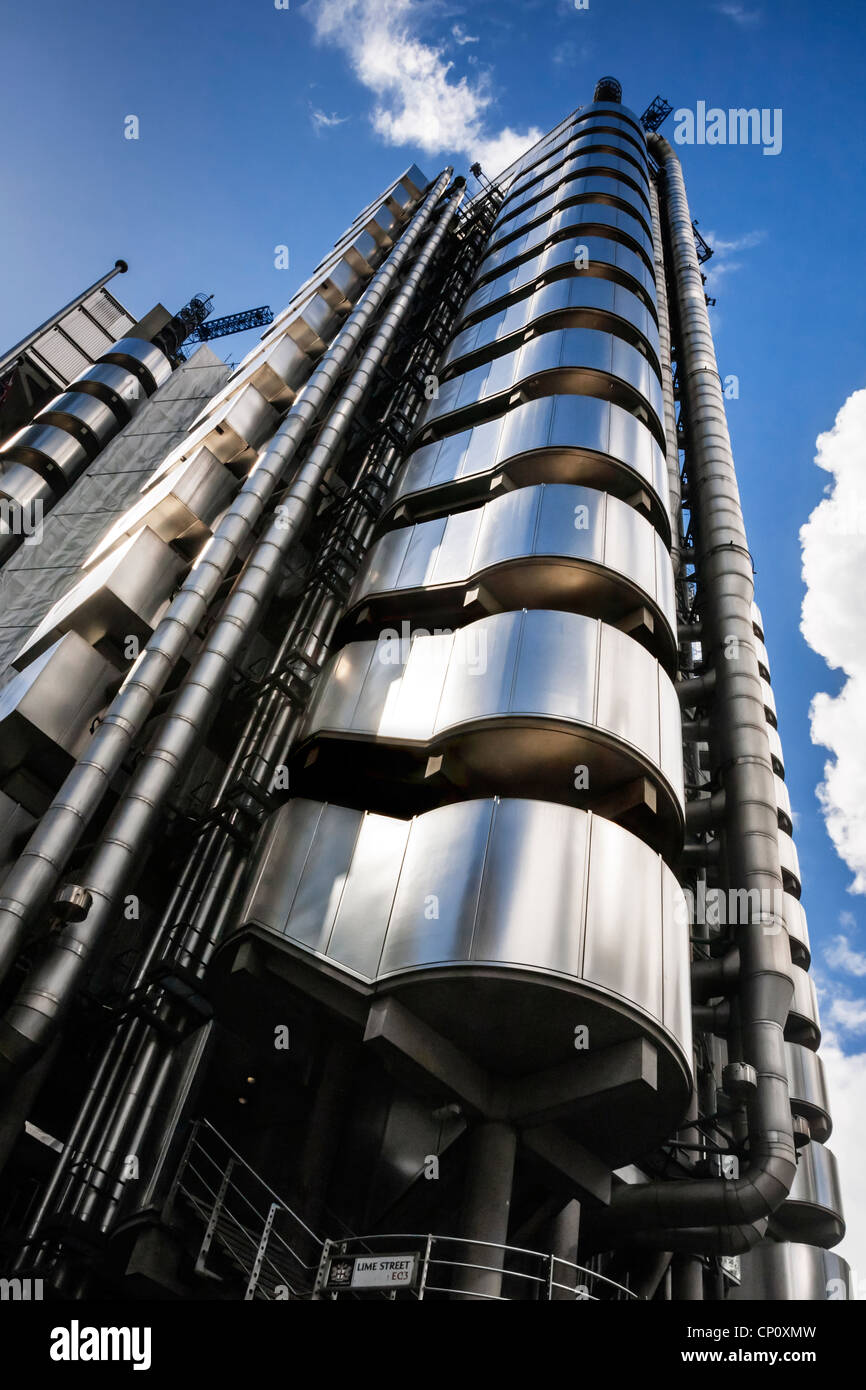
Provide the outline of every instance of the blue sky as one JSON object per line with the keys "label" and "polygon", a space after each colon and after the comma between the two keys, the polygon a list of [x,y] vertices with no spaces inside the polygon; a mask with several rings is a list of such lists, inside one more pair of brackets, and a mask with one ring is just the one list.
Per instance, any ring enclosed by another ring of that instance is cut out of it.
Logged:
{"label": "blue sky", "polygon": [[[866,510],[840,537],[838,512],[856,513],[864,492],[866,349],[859,261],[866,207],[862,152],[866,115],[866,6],[856,3],[594,0],[582,11],[570,0],[484,0],[471,6],[421,0],[293,0],[282,10],[271,0],[159,0],[23,6],[3,0],[5,213],[0,232],[5,285],[0,344],[9,344],[122,255],[132,269],[112,286],[134,312],[143,312],[158,298],[174,310],[199,290],[214,292],[216,315],[267,302],[278,311],[363,204],[414,159],[431,176],[447,162],[464,171],[477,154],[486,164],[591,98],[595,78],[610,71],[622,81],[625,102],[638,112],[659,92],[676,106],[782,108],[783,148],[775,158],[752,146],[680,148],[692,211],[716,251],[710,281],[720,371],[738,376],[740,393],[728,411],[770,653],[823,1011],[848,1206],[866,1279],[866,1218],[853,1164],[866,1139],[866,811],[866,756],[859,696],[866,688],[866,623],[850,590],[861,582]],[[839,757],[828,808],[841,857],[831,840],[816,791],[832,753],[810,740],[810,704],[817,693],[840,694],[843,702],[825,706],[819,727]],[[829,486],[836,486],[836,521],[824,511],[810,529],[810,647],[799,630],[803,589],[799,532]],[[816,437],[829,430],[847,400],[843,427],[824,447],[825,472],[814,465]],[[257,335],[215,345],[237,361]],[[274,247],[289,246],[290,270],[274,269]],[[140,139],[124,140],[124,119],[139,116]]]}

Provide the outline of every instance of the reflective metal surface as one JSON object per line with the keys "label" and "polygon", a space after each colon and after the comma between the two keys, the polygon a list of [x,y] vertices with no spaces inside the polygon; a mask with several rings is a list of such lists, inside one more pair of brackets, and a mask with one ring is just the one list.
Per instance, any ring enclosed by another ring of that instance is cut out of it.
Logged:
{"label": "reflective metal surface", "polygon": [[606,172],[630,185],[648,205],[648,182],[646,176],[633,160],[608,152],[602,148],[586,148],[585,152],[554,157],[547,171],[540,173],[534,171],[516,186],[509,199],[509,206],[512,198],[515,204],[520,200],[525,200],[530,193],[545,194],[576,174]]}
{"label": "reflective metal surface", "polygon": [[779,814],[779,827],[790,836],[793,826],[793,816],[789,792],[786,784],[783,779],[775,775],[776,802]]}
{"label": "reflective metal surface", "polygon": [[751,607],[751,612],[753,627],[756,634],[759,638],[763,639],[764,633],[764,625],[762,615],[759,606],[753,601]]}
{"label": "reflective metal surface", "polygon": [[783,1237],[827,1248],[834,1246],[844,1237],[845,1228],[836,1156],[821,1143],[811,1142],[800,1151],[796,1178],[788,1198],[775,1213],[771,1223],[773,1231]]}
{"label": "reflective metal surface", "polygon": [[778,833],[779,851],[783,881],[785,891],[799,898],[801,890],[801,872],[795,843],[789,834],[780,828]]}
{"label": "reflective metal surface", "polygon": [[536,253],[538,249],[556,239],[574,238],[583,245],[584,235],[613,240],[627,246],[642,257],[650,271],[653,267],[651,238],[631,214],[604,204],[581,203],[566,205],[533,220],[527,228],[489,251],[479,267],[476,279],[477,284]]}
{"label": "reflective metal surface", "polygon": [[648,172],[648,159],[644,140],[627,124],[618,122],[603,115],[599,115],[564,125],[544,143],[536,148],[532,158],[527,157],[515,167],[509,189],[526,180],[531,174],[548,172],[555,161],[566,150],[570,150],[575,140],[580,137],[591,138],[602,146],[611,135],[616,140],[615,148],[628,154],[644,172]]}
{"label": "reflective metal surface", "polygon": [[8,440],[0,452],[0,460],[5,468],[12,462],[24,463],[36,471],[49,483],[56,494],[62,494],[88,464],[88,454],[83,445],[66,430],[53,424],[32,424],[21,429]]}
{"label": "reflective metal surface", "polygon": [[35,418],[34,425],[39,425],[45,422],[59,426],[80,441],[90,457],[94,457],[120,429],[120,423],[114,411],[101,400],[90,394],[72,389],[52,399]]}
{"label": "reflective metal surface", "polygon": [[787,1062],[787,1077],[792,1111],[808,1120],[813,1141],[824,1143],[833,1131],[823,1063],[819,1054],[795,1043],[787,1042],[785,1046]]}
{"label": "reflective metal surface", "polygon": [[385,533],[371,548],[361,566],[347,604],[346,637],[360,626],[384,626],[408,616],[418,623],[460,626],[478,615],[479,601],[468,592],[483,583],[483,602],[493,609],[564,608],[618,624],[645,604],[652,610],[651,627],[639,638],[674,674],[677,662],[676,623],[672,568],[669,554],[651,523],[627,504],[610,495],[587,488],[552,484],[518,489],[497,498],[482,507]]}
{"label": "reflective metal surface", "polygon": [[648,168],[646,154],[630,134],[625,131],[620,133],[598,120],[575,128],[539,162],[520,174],[513,187],[515,192],[519,192],[525,185],[527,178],[540,176],[548,173],[566,158],[593,150],[597,150],[620,155],[631,163],[646,179]]}
{"label": "reflective metal surface", "polygon": [[806,915],[802,905],[799,900],[790,893],[786,892],[783,895],[783,912],[791,946],[792,957],[796,964],[808,968],[811,957],[810,943]]}
{"label": "reflective metal surface", "polygon": [[595,329],[569,328],[541,334],[517,350],[440,384],[438,398],[432,399],[422,417],[417,434],[418,442],[424,443],[506,410],[516,394],[523,399],[574,393],[609,399],[635,413],[642,412],[659,445],[664,448],[663,403],[660,383],[646,358],[635,348],[612,335]]}
{"label": "reflective metal surface", "polygon": [[0,457],[0,497],[4,497],[23,508],[28,508],[38,501],[45,507],[52,505],[55,499],[55,492],[42,475],[24,463],[8,462],[5,457]]}
{"label": "reflective metal surface", "polygon": [[529,196],[526,201],[503,213],[494,227],[489,243],[489,251],[500,247],[506,239],[514,237],[558,210],[570,206],[581,206],[588,203],[617,207],[651,238],[651,228],[648,221],[644,201],[632,187],[610,176],[593,175],[567,179],[551,192],[540,196]]}
{"label": "reflective metal surface", "polygon": [[778,1302],[804,1301],[845,1300],[856,1297],[850,1267],[842,1257],[810,1245],[769,1241],[763,1242],[741,1259],[741,1284],[728,1290],[728,1299],[732,1301],[749,1301],[756,1300]]}
{"label": "reflective metal surface", "polygon": [[152,394],[171,377],[172,370],[170,362],[163,352],[152,343],[141,339],[125,338],[113,344],[110,350],[100,356],[99,362],[115,363],[126,368],[141,380],[148,395]]}
{"label": "reflective metal surface", "polygon": [[585,276],[573,276],[547,285],[465,328],[455,336],[441,361],[438,374],[442,380],[456,371],[465,371],[479,360],[518,347],[530,326],[538,333],[569,326],[584,326],[603,330],[619,336],[650,356],[654,368],[659,376],[659,335],[655,319],[643,302],[630,290],[611,281]]}
{"label": "reflective metal surface", "polygon": [[778,731],[773,725],[767,724],[767,733],[774,772],[778,775],[783,777],[785,769],[784,758],[781,741]]}
{"label": "reflective metal surface", "polygon": [[513,407],[504,417],[453,434],[415,450],[408,458],[386,505],[385,516],[391,518],[396,510],[415,518],[488,498],[497,480],[518,486],[544,482],[584,483],[627,499],[645,488],[655,526],[666,541],[670,536],[665,456],[647,427],[621,407],[591,396],[549,396]]}
{"label": "reflective metal surface", "polygon": [[89,570],[53,605],[16,657],[13,664],[21,670],[66,632],[76,632],[126,673],[139,648],[132,651],[129,646],[130,639],[143,646],[147,640],[186,566],[184,561],[161,539],[147,528],[141,528]]}
{"label": "reflective metal surface", "polygon": [[189,457],[200,445],[206,447],[222,462],[240,467],[250,465],[255,459],[258,448],[273,435],[279,421],[279,414],[255,386],[248,384],[229,399],[212,410],[190,433],[183,446],[184,457]]}
{"label": "reflective metal surface", "polygon": [[542,284],[578,276],[610,280],[636,293],[655,316],[655,284],[653,278],[640,258],[626,248],[600,238],[588,237],[579,244],[586,246],[590,258],[585,269],[578,271],[575,264],[575,243],[568,241],[555,243],[547,249],[516,267],[488,281],[471,292],[460,313],[460,323],[465,325],[507,306],[514,300],[526,296]]}
{"label": "reflective metal surface", "polygon": [[[595,1048],[638,1035],[651,1039],[658,1051],[658,1090],[618,1102],[630,1110],[630,1125],[614,1123],[618,1092],[604,1096],[609,1115],[594,1113],[594,1149],[636,1154],[663,1114],[680,1113],[687,1095],[691,1053],[686,912],[681,890],[662,860],[620,826],[580,811],[531,800],[476,800],[435,810],[408,821],[297,799],[275,813],[261,842],[240,924],[278,935],[294,952],[398,997],[457,1046],[499,1073],[525,1073],[574,1059],[575,1018],[587,1024]],[[520,1029],[497,1026],[515,1007],[526,1025]],[[618,892],[623,877],[634,886],[629,896]]]}
{"label": "reflective metal surface", "polygon": [[0,690],[0,788],[32,814],[42,814],[88,738],[91,721],[105,706],[109,683],[117,678],[116,670],[75,633],[66,634]]}
{"label": "reflective metal surface", "polygon": [[124,537],[132,534],[144,525],[189,559],[196,555],[237,488],[237,483],[230,472],[206,449],[200,448],[187,460],[177,464],[153,485],[144,489],[138,501],[124,513],[102,538],[85,563],[90,565],[103,556]]}
{"label": "reflective metal surface", "polygon": [[772,726],[777,727],[777,716],[775,700],[772,689],[768,681],[761,678],[760,683],[762,696],[764,707],[768,721]]}
{"label": "reflective metal surface", "polygon": [[[682,810],[682,754],[679,704],[673,685],[654,658],[631,637],[603,623],[577,614],[537,610],[488,616],[455,632],[403,640],[398,631],[377,641],[352,642],[328,662],[318,682],[299,735],[300,794],[331,798],[334,776],[345,786],[366,769],[372,781],[359,789],[376,810],[404,804],[418,808],[471,795],[519,793],[571,804],[590,805],[646,776],[655,788],[651,803],[625,807],[639,833],[667,852],[680,840]],[[437,778],[425,774],[428,756],[444,759]],[[575,776],[576,766],[585,766],[587,777]]]}
{"label": "reflective metal surface", "polygon": [[785,1041],[798,1043],[814,1051],[819,1046],[821,1033],[816,990],[812,976],[795,963],[792,967],[792,976],[794,983],[794,991],[785,1028]]}
{"label": "reflective metal surface", "polygon": [[110,406],[121,425],[125,425],[137,412],[147,397],[139,379],[124,367],[110,363],[95,363],[72,383],[75,391],[93,394]]}

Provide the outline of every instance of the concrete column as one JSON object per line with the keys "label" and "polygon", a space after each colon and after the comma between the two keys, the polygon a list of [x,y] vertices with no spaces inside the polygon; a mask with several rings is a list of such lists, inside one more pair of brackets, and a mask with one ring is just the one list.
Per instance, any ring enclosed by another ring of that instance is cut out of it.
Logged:
{"label": "concrete column", "polygon": [[548,1236],[548,1247],[551,1255],[567,1263],[559,1264],[554,1261],[553,1276],[555,1284],[566,1287],[553,1288],[551,1296],[554,1301],[574,1301],[576,1288],[585,1281],[570,1266],[577,1263],[577,1253],[580,1230],[581,1207],[577,1200],[572,1200],[565,1205],[550,1224]]}
{"label": "concrete column", "polygon": [[504,1252],[495,1246],[505,1244],[507,1240],[517,1136],[513,1128],[499,1121],[479,1124],[470,1135],[461,1224],[461,1233],[467,1241],[493,1241],[494,1246],[472,1244],[456,1247],[460,1252],[457,1257],[468,1264],[488,1266],[484,1269],[459,1269],[455,1271],[456,1298],[497,1298],[501,1293]]}
{"label": "concrete column", "polygon": [[672,1281],[671,1293],[673,1301],[703,1301],[703,1268],[700,1258],[690,1255],[675,1255],[671,1265]]}

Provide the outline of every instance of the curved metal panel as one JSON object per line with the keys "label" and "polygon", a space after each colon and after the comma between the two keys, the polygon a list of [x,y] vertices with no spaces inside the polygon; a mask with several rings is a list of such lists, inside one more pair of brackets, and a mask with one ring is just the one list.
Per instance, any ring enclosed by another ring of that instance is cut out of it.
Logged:
{"label": "curved metal panel", "polygon": [[522,233],[487,253],[479,266],[474,282],[474,286],[535,254],[540,247],[565,238],[576,238],[582,245],[584,235],[608,239],[624,245],[641,255],[648,269],[653,270],[652,240],[629,214],[603,204],[581,204],[561,207],[535,222]]}
{"label": "curved metal panel", "polygon": [[823,1248],[831,1248],[844,1237],[845,1229],[837,1164],[834,1154],[820,1143],[812,1142],[800,1150],[796,1175],[789,1196],[771,1219],[771,1227],[775,1233],[793,1240],[801,1240]]}
{"label": "curved metal panel", "polygon": [[774,778],[776,797],[776,802],[779,818],[780,829],[790,836],[793,826],[793,816],[789,793],[786,783],[775,773]]}
{"label": "curved metal panel", "polygon": [[129,638],[134,636],[142,645],[149,638],[186,565],[168,545],[149,529],[141,528],[97,565],[86,572],[50,609],[15,658],[13,663],[19,670],[27,665],[66,632],[75,632],[92,646],[97,647],[125,673],[130,668],[124,648]]}
{"label": "curved metal panel", "polygon": [[172,370],[171,363],[165,354],[152,343],[142,339],[132,338],[124,338],[112,345],[110,349],[99,357],[99,361],[105,363],[115,363],[127,368],[142,381],[149,395],[153,393],[171,377]]}
{"label": "curved metal panel", "polygon": [[110,363],[95,363],[72,383],[72,390],[89,393],[104,401],[113,410],[121,425],[125,425],[137,412],[147,397],[137,376],[124,367]]}
{"label": "curved metal panel", "polygon": [[242,467],[254,462],[259,446],[272,436],[279,422],[279,414],[255,386],[248,384],[237,393],[216,407],[194,428],[183,442],[180,451],[180,457],[190,457],[194,451],[203,445],[223,463]]}
{"label": "curved metal panel", "polygon": [[642,131],[636,131],[630,123],[621,121],[612,113],[597,113],[582,116],[573,121],[563,124],[530,150],[524,157],[513,166],[509,188],[543,165],[547,167],[552,158],[579,134],[611,134],[629,142],[628,148],[636,155],[644,170],[649,168],[645,139]]}
{"label": "curved metal panel", "polygon": [[569,326],[585,326],[609,332],[622,338],[648,355],[660,378],[658,330],[653,316],[637,295],[612,281],[577,275],[556,281],[472,324],[456,334],[437,368],[440,380],[455,372],[458,363],[468,358],[461,370],[468,370],[482,360],[520,346],[530,328],[539,333]]}
{"label": "curved metal panel", "polygon": [[548,188],[556,182],[562,182],[563,170],[570,170],[580,161],[612,169],[631,182],[648,203],[649,179],[644,162],[629,140],[620,139],[617,135],[599,135],[589,132],[582,135],[576,135],[520,179],[509,191],[509,200],[523,195],[529,189],[540,184]]}
{"label": "curved metal panel", "polygon": [[575,267],[574,245],[569,241],[556,243],[536,256],[473,290],[468,297],[460,314],[459,323],[463,326],[508,304],[512,300],[531,293],[543,283],[575,277],[597,278],[622,284],[640,297],[655,317],[655,286],[653,278],[639,257],[617,243],[598,238],[587,237],[581,244],[588,248],[589,261],[585,269],[579,270]]}
{"label": "curved metal panel", "polygon": [[637,489],[646,489],[654,523],[666,540],[670,538],[666,464],[661,449],[645,425],[621,407],[590,396],[550,396],[519,405],[500,418],[451,435],[415,450],[408,458],[389,499],[384,516],[398,511],[415,517],[445,510],[453,505],[487,498],[499,478],[520,486],[541,482],[578,482],[598,487],[621,497],[631,497]]}
{"label": "curved metal panel", "polygon": [[494,226],[488,246],[489,251],[495,249],[507,239],[511,238],[560,209],[588,204],[598,204],[617,207],[633,221],[651,241],[651,228],[648,224],[645,205],[640,197],[632,187],[610,176],[598,175],[567,179],[551,192],[529,198],[499,218]]}
{"label": "curved metal panel", "polygon": [[[655,301],[655,285],[654,274],[645,258],[622,241],[591,228],[584,233],[580,208],[567,208],[551,215],[546,222],[532,228],[523,236],[487,256],[480,264],[462,318],[469,317],[470,307],[481,288],[491,281],[499,281],[509,272],[524,267],[527,262],[534,262],[543,252],[560,251],[556,265],[571,263],[577,274],[589,274],[592,266],[615,267],[642,287],[651,300]],[[582,248],[582,266],[575,266],[577,245]],[[598,209],[611,214],[611,220],[623,216],[614,209]],[[562,251],[568,252],[563,261]]]}
{"label": "curved metal panel", "polygon": [[646,422],[662,448],[664,444],[662,387],[647,359],[636,348],[611,334],[588,328],[566,328],[540,334],[514,351],[442,383],[437,397],[430,401],[421,418],[416,435],[421,443],[464,428],[473,421],[504,412],[516,394],[520,400],[573,393],[614,400],[628,409],[646,412]]}
{"label": "curved metal panel", "polygon": [[673,675],[677,662],[676,621],[671,560],[650,522],[625,503],[605,493],[587,488],[554,484],[523,488],[502,495],[484,506],[386,533],[367,552],[347,603],[346,631],[373,624],[377,628],[412,615],[418,621],[459,626],[477,617],[478,601],[470,606],[470,591],[483,583],[484,601],[491,609],[564,608],[618,624],[646,604],[656,620],[643,641]]}
{"label": "curved metal panel", "polygon": [[759,638],[763,639],[764,635],[764,625],[761,611],[758,605],[753,601],[751,607],[751,612],[753,628],[756,634]]}
{"label": "curved metal panel", "polygon": [[796,845],[790,835],[780,828],[778,834],[780,860],[785,891],[792,894],[795,898],[799,898],[801,891],[801,873]]}
{"label": "curved metal panel", "polygon": [[768,722],[776,728],[778,724],[776,706],[773,691],[768,681],[760,677],[762,699]]}
{"label": "curved metal panel", "polygon": [[756,633],[755,649],[756,653],[761,677],[768,682],[771,680],[771,674],[768,653],[765,644]]}
{"label": "curved metal panel", "polygon": [[615,155],[599,151],[571,156],[560,161],[546,174],[534,176],[526,180],[513,194],[514,206],[519,206],[531,198],[546,196],[565,181],[580,175],[608,175],[630,186],[646,205],[647,214],[650,210],[646,180],[639,170],[629,161]]}
{"label": "curved metal panel", "polygon": [[792,958],[795,963],[808,969],[811,958],[810,942],[805,911],[800,901],[789,892],[783,892],[783,913],[791,947]]}
{"label": "curved metal panel", "polygon": [[64,429],[52,424],[29,424],[8,439],[0,454],[0,460],[6,468],[10,461],[26,464],[40,474],[58,494],[62,494],[88,464],[88,455],[82,444]]}
{"label": "curved metal panel", "polygon": [[0,470],[0,495],[23,509],[28,509],[38,503],[46,507],[52,506],[55,500],[55,494],[50,485],[42,475],[23,463],[7,462],[3,459],[3,466]]}
{"label": "curved metal panel", "polygon": [[767,724],[767,731],[773,768],[777,775],[784,777],[785,766],[781,740],[778,731],[772,724]]}
{"label": "curved metal panel", "polygon": [[0,788],[34,815],[42,815],[90,736],[90,724],[105,707],[109,683],[117,681],[117,670],[75,633],[67,633],[0,690]]}
{"label": "curved metal panel", "polygon": [[145,525],[163,540],[169,542],[184,555],[192,557],[211,533],[212,527],[237,488],[237,483],[230,472],[206,449],[200,448],[190,459],[177,463],[170,472],[163,473],[157,482],[144,488],[138,501],[131,506],[103,536],[85,562],[87,566],[95,562],[125,537]]}
{"label": "curved metal panel", "polygon": [[85,392],[70,390],[52,399],[35,417],[34,425],[51,424],[65,430],[79,441],[92,459],[118,433],[121,425],[115,412],[103,401],[95,396]]}
{"label": "curved metal panel", "polygon": [[741,1284],[728,1292],[728,1299],[735,1301],[767,1301],[774,1302],[845,1300],[856,1297],[850,1267],[842,1257],[811,1245],[766,1240],[741,1258]]}
{"label": "curved metal panel", "polygon": [[785,1047],[789,1094],[793,1113],[804,1117],[809,1121],[812,1139],[823,1144],[833,1131],[823,1063],[819,1054],[795,1043],[786,1042]]}
{"label": "curved metal panel", "polygon": [[794,990],[785,1030],[785,1041],[796,1042],[814,1051],[819,1047],[821,1031],[816,991],[813,977],[796,964],[792,964],[792,976],[794,983]]}
{"label": "curved metal panel", "polygon": [[[636,1154],[663,1114],[681,1110],[687,1096],[691,1049],[686,914],[681,889],[663,861],[624,828],[581,811],[532,800],[470,800],[426,813],[408,821],[303,800],[291,802],[273,815],[256,856],[240,929],[262,929],[305,957],[310,968],[326,964],[379,993],[395,994],[439,1032],[498,1073],[528,1073],[573,1058],[575,1016],[585,1023],[599,1047],[637,1036],[651,1041],[658,1054],[658,1086],[643,1098],[606,1093],[603,1105],[617,1112],[615,1125],[598,1110],[584,1113],[579,1102],[564,1123],[592,1125],[598,1151]],[[520,991],[519,1025],[501,1030],[514,991]],[[623,873],[642,890],[627,901],[616,890]]]}
{"label": "curved metal panel", "polygon": [[520,172],[509,193],[519,194],[531,181],[548,175],[566,160],[576,155],[597,152],[619,156],[628,162],[643,179],[648,187],[649,177],[646,153],[625,132],[619,133],[603,122],[595,122],[564,133],[564,138],[553,147],[535,164]]}
{"label": "curved metal panel", "polygon": [[[625,633],[580,614],[532,610],[491,615],[452,633],[420,635],[409,643],[396,632],[374,641],[353,642],[331,659],[320,677],[299,734],[298,762],[303,794],[331,795],[328,784],[337,772],[345,786],[348,766],[356,759],[377,779],[364,795],[438,802],[515,791],[568,804],[589,804],[646,776],[656,788],[657,810],[629,803],[627,811],[655,846],[670,849],[680,838],[682,814],[682,757],[679,706],[674,687],[652,655]],[[438,782],[429,775],[418,785],[417,771],[431,757],[441,759]],[[575,766],[586,767],[588,777],[576,778]]]}

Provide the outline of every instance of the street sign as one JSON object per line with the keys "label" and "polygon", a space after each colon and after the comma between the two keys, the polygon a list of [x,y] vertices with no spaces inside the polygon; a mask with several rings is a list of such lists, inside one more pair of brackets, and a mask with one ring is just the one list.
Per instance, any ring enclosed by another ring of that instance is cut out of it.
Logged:
{"label": "street sign", "polygon": [[418,1257],[414,1252],[407,1254],[348,1256],[334,1256],[329,1265],[325,1286],[330,1291],[346,1289],[388,1290],[413,1287],[416,1278]]}

